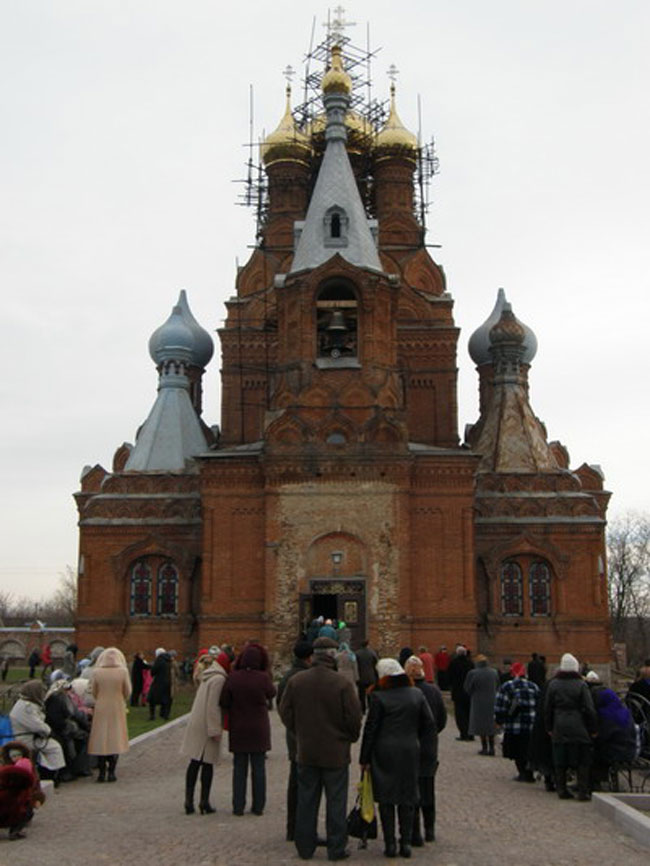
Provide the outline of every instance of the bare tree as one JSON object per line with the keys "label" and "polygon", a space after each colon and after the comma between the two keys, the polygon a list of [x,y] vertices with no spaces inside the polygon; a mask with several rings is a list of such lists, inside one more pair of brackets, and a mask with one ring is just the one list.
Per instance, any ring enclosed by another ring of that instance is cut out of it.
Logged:
{"label": "bare tree", "polygon": [[74,622],[77,610],[77,575],[73,568],[69,565],[67,565],[64,573],[59,574],[59,585],[53,596],[54,606],[59,609],[60,613],[65,615],[71,624]]}
{"label": "bare tree", "polygon": [[[607,534],[608,566],[608,593],[612,632],[615,640],[627,643],[630,636],[630,625],[636,623],[639,634],[645,644],[645,621],[650,615],[650,515],[636,512],[628,512],[617,519],[610,525]],[[638,647],[640,653],[648,652],[645,647]]]}

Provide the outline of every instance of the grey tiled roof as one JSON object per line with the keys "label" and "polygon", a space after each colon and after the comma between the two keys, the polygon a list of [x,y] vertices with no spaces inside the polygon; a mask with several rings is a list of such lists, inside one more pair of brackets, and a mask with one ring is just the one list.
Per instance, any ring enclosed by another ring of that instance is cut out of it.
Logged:
{"label": "grey tiled roof", "polygon": [[[329,140],[297,246],[291,272],[318,267],[337,253],[352,264],[380,271],[382,269],[377,250],[349,160],[345,144],[343,140]],[[341,208],[347,218],[347,244],[333,246],[326,243],[325,217],[331,207]]]}

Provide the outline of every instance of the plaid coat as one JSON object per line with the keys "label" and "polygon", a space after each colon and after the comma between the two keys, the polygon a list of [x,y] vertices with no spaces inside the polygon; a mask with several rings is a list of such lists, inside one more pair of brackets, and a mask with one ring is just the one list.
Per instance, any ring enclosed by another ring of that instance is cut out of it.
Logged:
{"label": "plaid coat", "polygon": [[532,682],[522,677],[517,677],[502,684],[495,698],[495,719],[497,723],[503,725],[505,734],[515,734],[531,733],[534,724],[539,690],[538,686]]}

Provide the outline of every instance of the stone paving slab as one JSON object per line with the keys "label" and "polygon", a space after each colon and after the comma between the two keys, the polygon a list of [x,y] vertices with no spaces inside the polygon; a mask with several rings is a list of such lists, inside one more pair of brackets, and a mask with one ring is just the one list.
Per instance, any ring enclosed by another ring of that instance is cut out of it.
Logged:
{"label": "stone paving slab", "polygon": [[[267,765],[268,802],[264,816],[231,815],[231,759],[227,751],[215,773],[212,798],[217,814],[185,816],[183,809],[185,760],[178,753],[184,727],[182,723],[159,729],[154,736],[143,737],[119,761],[117,783],[98,785],[90,778],[62,785],[35,816],[25,840],[10,842],[0,829],[0,866],[124,866],[296,866],[301,863],[292,844],[285,841],[285,791],[288,766],[281,723],[272,712],[273,750],[269,753]],[[438,801],[437,842],[414,850],[411,862],[441,866],[591,866],[598,862],[648,866],[648,851],[597,813],[593,803],[561,801],[540,786],[514,783],[514,763],[503,759],[478,756],[476,743],[456,742],[453,718],[442,735],[437,790]],[[386,863],[381,840],[371,841],[367,850],[359,851],[352,839],[350,863],[369,866]],[[325,849],[318,848],[313,863],[327,863]],[[350,778],[356,783],[359,771],[354,763]]]}

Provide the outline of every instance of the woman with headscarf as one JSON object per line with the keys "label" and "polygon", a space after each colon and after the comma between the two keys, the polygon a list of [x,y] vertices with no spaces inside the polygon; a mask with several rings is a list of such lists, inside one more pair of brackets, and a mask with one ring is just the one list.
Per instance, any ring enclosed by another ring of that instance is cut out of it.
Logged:
{"label": "woman with headscarf", "polygon": [[252,782],[252,813],[262,816],[266,799],[266,782],[265,765],[266,753],[271,747],[269,704],[276,692],[269,673],[269,661],[265,648],[255,643],[248,644],[236,660],[221,693],[220,701],[221,707],[229,711],[229,748],[233,755],[233,791],[232,802],[234,815],[243,815],[245,809],[248,769],[250,762]]}
{"label": "woman with headscarf", "polygon": [[199,772],[201,772],[201,790],[199,808],[201,814],[209,814],[215,812],[209,800],[213,776],[213,768],[219,761],[223,728],[221,711],[219,701],[227,675],[223,668],[211,655],[206,653],[199,674],[199,685],[192,707],[180,750],[181,754],[190,759],[186,774],[185,799],[185,814],[194,814],[194,792]]}
{"label": "woman with headscarf", "polygon": [[398,817],[400,836],[399,854],[403,857],[410,858],[415,810],[419,802],[419,780],[421,744],[430,744],[435,728],[435,722],[430,708],[421,690],[413,687],[402,666],[394,659],[379,659],[377,666],[378,682],[369,692],[369,708],[364,730],[360,753],[360,763],[363,769],[371,771],[374,799],[378,804],[384,839],[384,852],[387,857],[397,856],[395,811]]}
{"label": "woman with headscarf", "polygon": [[87,754],[87,740],[90,726],[87,715],[79,711],[71,696],[71,682],[67,680],[57,680],[47,692],[44,703],[46,721],[52,730],[52,734],[62,747],[66,761],[66,770],[61,772],[61,781],[67,781],[77,776],[90,776]]}
{"label": "woman with headscarf", "polygon": [[359,680],[359,672],[355,654],[350,648],[348,643],[344,641],[339,644],[339,648],[336,654],[337,670],[348,679],[356,688]]}
{"label": "woman with headscarf", "polygon": [[30,680],[22,686],[17,699],[9,714],[15,739],[32,749],[42,776],[53,779],[56,787],[59,782],[60,771],[64,769],[66,763],[62,747],[51,734],[51,729],[45,720],[45,686],[41,680]]}
{"label": "woman with headscarf", "polygon": [[131,686],[125,657],[119,649],[111,647],[103,651],[97,660],[95,673],[92,679],[92,692],[95,703],[88,749],[89,754],[98,756],[98,773],[97,782],[116,782],[115,770],[119,755],[127,751],[129,746],[126,719],[126,705],[131,693]]}
{"label": "woman with headscarf", "polygon": [[[427,740],[421,741],[419,772],[418,776],[419,794],[419,808],[416,807],[413,826],[412,843],[413,847],[421,847],[425,841],[430,842],[435,840],[435,778],[438,766],[438,736],[446,726],[447,714],[441,691],[435,684],[427,682],[424,664],[420,657],[413,655],[406,661],[405,672],[412,680],[415,686],[421,690],[431,710],[435,723],[431,737]],[[419,815],[421,810],[425,834],[422,833]]]}

